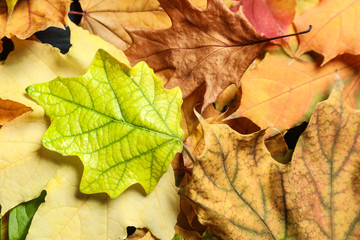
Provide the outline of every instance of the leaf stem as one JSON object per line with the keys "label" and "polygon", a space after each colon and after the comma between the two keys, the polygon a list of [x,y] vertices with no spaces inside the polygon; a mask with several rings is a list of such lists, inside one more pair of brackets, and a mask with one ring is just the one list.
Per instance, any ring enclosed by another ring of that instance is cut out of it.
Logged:
{"label": "leaf stem", "polygon": [[84,12],[70,11],[69,10],[68,14],[81,15],[83,16],[84,14]]}
{"label": "leaf stem", "polygon": [[272,38],[269,38],[262,40],[254,42],[253,42],[250,44],[249,45],[265,42],[266,42],[274,40],[288,37],[295,36],[307,33],[311,31],[312,27],[312,25],[309,25],[309,28],[306,30],[301,32],[285,35]]}
{"label": "leaf stem", "polygon": [[195,164],[195,160],[193,156],[187,146],[183,143],[183,148],[186,153],[192,162]]}

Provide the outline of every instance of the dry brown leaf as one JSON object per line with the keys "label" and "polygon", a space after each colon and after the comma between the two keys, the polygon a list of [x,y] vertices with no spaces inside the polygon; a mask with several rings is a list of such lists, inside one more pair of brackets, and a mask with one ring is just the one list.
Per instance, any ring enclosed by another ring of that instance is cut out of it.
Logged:
{"label": "dry brown leaf", "polygon": [[203,102],[203,98],[205,91],[205,86],[203,85],[197,89],[188,97],[183,100],[183,103],[181,108],[182,112],[181,127],[184,131],[184,135],[183,140],[187,139],[190,134],[195,130],[199,123],[198,119],[194,113],[194,109],[199,108]]}
{"label": "dry brown leaf", "polygon": [[176,224],[175,229],[176,234],[183,238],[183,239],[188,240],[200,240],[201,238],[199,232],[189,230],[185,229],[182,228],[177,225]]}
{"label": "dry brown leaf", "polygon": [[5,100],[0,98],[0,127],[1,129],[2,125],[27,112],[32,111],[32,109],[20,103],[9,100]]}
{"label": "dry brown leaf", "polygon": [[299,36],[300,40],[300,46],[296,53],[296,57],[310,50],[316,51],[324,56],[324,63],[326,63],[338,55],[345,53],[360,54],[360,24],[357,23],[360,16],[360,1],[356,0],[322,0],[315,8],[310,8],[294,20],[294,22],[298,30],[306,29],[310,25],[314,26],[311,32]]}
{"label": "dry brown leaf", "polygon": [[278,163],[272,159],[263,142],[264,130],[250,135],[240,135],[225,125],[203,123],[206,144],[204,152],[198,159],[193,171],[193,177],[182,193],[196,205],[196,209],[200,222],[208,226],[208,230],[223,239],[314,239],[318,240],[327,239],[357,239],[360,234],[360,193],[359,188],[360,150],[360,111],[352,109],[344,104],[342,97],[342,83],[338,81],[333,92],[328,100],[318,104],[316,110],[311,119],[307,129],[299,139],[291,163],[284,165]]}
{"label": "dry brown leaf", "polygon": [[[180,212],[178,218],[177,225],[183,226],[187,226],[188,224],[191,228],[194,220],[197,217],[195,212],[194,209],[189,201],[189,200],[182,196],[180,198]],[[191,178],[191,175],[187,172],[185,172],[184,177],[183,177],[179,186],[180,188],[184,188],[189,182]],[[185,219],[181,219],[181,214],[184,218]]]}
{"label": "dry brown leaf", "polygon": [[172,19],[172,27],[164,30],[129,30],[133,43],[126,53],[131,63],[134,64],[140,61],[145,61],[156,71],[170,68],[176,70],[165,87],[170,88],[177,86],[181,88],[184,98],[188,97],[192,92],[203,84],[207,84],[202,111],[211,103],[215,101],[220,93],[231,84],[238,84],[241,77],[247,68],[255,58],[264,44],[251,44],[262,39],[262,38],[247,21],[241,12],[234,13],[230,11],[222,0],[209,0],[206,10],[199,9],[188,0],[160,0],[160,5]]}

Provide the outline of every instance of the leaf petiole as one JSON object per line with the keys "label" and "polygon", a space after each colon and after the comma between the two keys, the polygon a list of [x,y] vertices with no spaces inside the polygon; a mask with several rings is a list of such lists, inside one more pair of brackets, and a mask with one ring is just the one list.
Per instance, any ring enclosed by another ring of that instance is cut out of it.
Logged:
{"label": "leaf petiole", "polygon": [[86,14],[83,12],[73,11],[69,11],[68,14],[81,15],[82,15],[82,16]]}
{"label": "leaf petiole", "polygon": [[274,40],[288,37],[300,35],[310,32],[312,28],[312,25],[309,25],[309,28],[306,30],[301,32],[285,35],[272,38],[262,39],[264,40],[256,41],[245,45],[251,45],[260,43],[265,42],[266,42]]}
{"label": "leaf petiole", "polygon": [[187,146],[183,143],[183,148],[186,153],[192,162],[195,164],[195,160],[193,156]]}

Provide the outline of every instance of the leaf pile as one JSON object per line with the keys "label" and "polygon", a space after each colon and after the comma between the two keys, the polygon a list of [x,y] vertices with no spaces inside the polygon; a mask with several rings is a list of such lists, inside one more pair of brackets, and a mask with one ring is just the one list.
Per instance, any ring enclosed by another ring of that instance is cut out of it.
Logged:
{"label": "leaf pile", "polygon": [[73,46],[66,55],[62,55],[58,50],[46,45],[32,41],[14,40],[15,50],[0,68],[2,85],[8,88],[0,88],[0,95],[6,99],[10,98],[34,109],[5,124],[0,131],[1,184],[0,193],[1,213],[4,214],[9,210],[21,203],[38,197],[43,189],[47,191],[45,202],[40,206],[33,219],[28,235],[28,239],[55,238],[80,238],[91,239],[95,236],[99,239],[107,239],[126,238],[126,226],[132,226],[143,227],[149,229],[155,235],[163,239],[171,238],[174,234],[174,227],[179,209],[179,200],[174,187],[173,170],[169,169],[152,192],[146,196],[144,191],[140,185],[135,185],[129,188],[119,197],[111,199],[105,194],[84,194],[79,191],[79,186],[83,169],[83,165],[77,157],[64,157],[54,152],[48,150],[41,145],[41,138],[51,123],[46,116],[43,109],[26,95],[25,88],[32,84],[47,82],[58,75],[66,77],[81,76],[87,71],[98,48],[104,49],[119,60],[126,63],[126,59],[121,51],[95,36],[91,35],[77,26],[70,25]]}
{"label": "leaf pile", "polygon": [[[78,0],[82,10],[75,11],[68,0],[0,0],[0,36],[11,38],[15,48],[0,66],[0,171],[1,239],[282,239],[358,239],[360,235],[360,111],[360,91],[359,4],[358,0],[289,1],[251,0],[106,0],[102,1]],[[51,26],[62,28],[68,23],[71,34],[69,52],[64,54],[50,45],[38,42],[34,34]],[[311,32],[294,37],[270,41],[265,39],[307,30],[309,25],[313,26]],[[81,16],[80,28],[66,19],[67,13]],[[299,132],[300,126],[307,126],[304,132]]]}
{"label": "leaf pile", "polygon": [[[132,64],[141,61],[145,61],[156,71],[170,68],[175,71],[165,87],[172,88],[178,85],[181,89],[184,97],[188,97],[194,90],[203,84],[206,84],[206,91],[204,97],[203,110],[211,103],[215,101],[219,94],[228,86],[233,83],[238,84],[243,73],[259,52],[264,44],[251,44],[262,39],[262,38],[247,21],[243,15],[231,12],[221,0],[208,0],[207,8],[203,10],[198,8],[188,0],[160,0],[160,5],[166,12],[172,20],[171,28],[163,30],[133,30],[129,31],[134,43],[125,53]],[[139,48],[144,49],[139,52]]]}
{"label": "leaf pile", "polygon": [[223,239],[285,239],[289,238],[304,239],[341,239],[355,237],[360,233],[359,219],[360,211],[360,201],[358,187],[358,175],[360,155],[358,150],[360,130],[360,112],[344,105],[342,98],[342,83],[338,82],[332,94],[328,100],[318,104],[306,130],[300,138],[295,150],[291,163],[284,165],[277,163],[271,156],[262,140],[265,132],[261,131],[248,135],[242,135],[233,130],[228,125],[202,123],[205,136],[205,148],[194,167],[192,178],[182,193],[196,205],[196,211],[201,222],[209,227],[207,229]]}

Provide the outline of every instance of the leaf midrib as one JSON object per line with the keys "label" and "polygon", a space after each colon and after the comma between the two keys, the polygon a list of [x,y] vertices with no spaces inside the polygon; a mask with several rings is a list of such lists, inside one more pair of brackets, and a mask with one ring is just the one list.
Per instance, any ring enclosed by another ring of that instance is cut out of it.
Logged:
{"label": "leaf midrib", "polygon": [[[122,120],[111,117],[103,113],[96,110],[97,109],[92,109],[86,106],[80,104],[61,97],[55,94],[51,93],[39,93],[42,94],[47,95],[61,99],[61,100],[77,106],[81,108],[83,108],[96,113],[102,116],[111,120],[111,121],[121,123],[126,124],[134,128],[138,128],[143,130],[146,131],[152,132],[157,134],[164,135],[167,137],[173,138],[180,141],[182,140],[176,136],[163,132],[137,125],[136,124],[127,122],[123,119]],[[59,116],[57,115],[53,116],[50,116],[50,118],[56,118]],[[105,125],[105,124],[96,128],[94,129],[96,129],[100,128]],[[75,136],[73,135],[69,135],[68,137]],[[66,136],[64,134],[64,137],[66,137]],[[91,131],[90,129],[88,132]]]}
{"label": "leaf midrib", "polygon": [[[168,129],[171,133],[175,135],[175,134],[167,123],[159,113],[158,110],[157,110],[146,96],[142,90],[142,88],[136,83],[132,77],[128,75],[130,80],[134,83],[133,84],[137,86],[144,99],[146,99],[146,100],[153,110],[161,120],[162,120],[164,124]],[[143,65],[141,69],[140,82],[141,82],[143,78],[144,74],[144,67]],[[175,97],[172,101],[176,98],[176,94]],[[108,84],[112,87],[110,83]],[[156,85],[155,88],[156,90]],[[120,107],[120,104],[119,105]]]}

